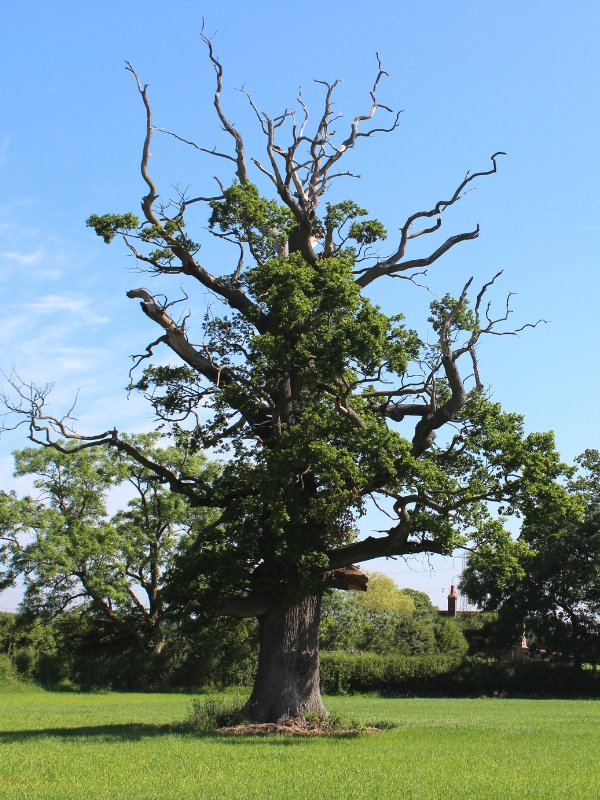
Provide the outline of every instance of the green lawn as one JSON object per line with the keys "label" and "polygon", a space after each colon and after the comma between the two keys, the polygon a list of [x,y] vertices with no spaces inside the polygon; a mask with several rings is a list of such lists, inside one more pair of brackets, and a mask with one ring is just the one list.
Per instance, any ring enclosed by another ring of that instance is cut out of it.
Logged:
{"label": "green lawn", "polygon": [[358,717],[398,719],[400,727],[381,734],[342,738],[291,739],[279,735],[263,738],[231,738],[170,733],[168,724],[186,717],[190,697],[183,695],[108,694],[104,695],[47,693],[40,691],[0,692],[0,798],[73,800],[184,800],[188,798],[292,800],[405,798],[463,800],[497,798],[600,798],[600,701],[385,699],[373,697],[329,698],[327,706]]}

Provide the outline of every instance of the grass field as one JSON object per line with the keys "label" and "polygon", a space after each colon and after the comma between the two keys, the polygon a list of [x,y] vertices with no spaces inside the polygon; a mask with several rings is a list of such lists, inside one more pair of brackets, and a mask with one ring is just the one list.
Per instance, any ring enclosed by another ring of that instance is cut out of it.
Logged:
{"label": "grass field", "polygon": [[290,739],[286,737],[240,738],[170,733],[169,724],[187,716],[190,698],[184,695],[146,694],[66,694],[24,690],[0,693],[0,797],[24,800],[168,800],[246,798],[372,800],[383,798],[475,800],[526,798],[600,798],[600,701],[576,701],[393,699],[360,696],[327,699],[328,707],[357,717],[395,719],[401,726],[380,734],[341,738]]}

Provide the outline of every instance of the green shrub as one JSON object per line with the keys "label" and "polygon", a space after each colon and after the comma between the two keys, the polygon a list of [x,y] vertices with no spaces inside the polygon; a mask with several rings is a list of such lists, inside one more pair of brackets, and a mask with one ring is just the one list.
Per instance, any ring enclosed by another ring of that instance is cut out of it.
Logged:
{"label": "green shrub", "polygon": [[468,648],[468,643],[454,621],[441,617],[426,595],[413,590],[400,590],[389,577],[378,573],[370,573],[369,592],[361,593],[332,590],[326,593],[323,598],[320,631],[321,650],[326,651],[351,651],[372,652],[383,655],[416,656],[442,654],[464,654]]}
{"label": "green shrub", "polygon": [[246,718],[245,712],[246,700],[236,696],[235,698],[215,696],[211,697],[193,698],[191,702],[191,712],[186,722],[185,727],[196,732],[209,732],[219,728],[233,726],[244,722]]}
{"label": "green shrub", "polygon": [[47,688],[53,688],[68,683],[84,690],[107,689],[122,691],[151,691],[183,687],[194,689],[204,686],[246,686],[252,682],[257,664],[257,624],[252,621],[218,620],[208,626],[193,625],[169,627],[166,645],[160,654],[150,654],[131,644],[131,638],[107,620],[75,610],[63,613],[50,622],[27,618],[22,615],[0,615],[0,653],[7,653],[22,678],[33,681]]}
{"label": "green shrub", "polygon": [[15,685],[18,681],[18,677],[13,663],[7,654],[0,653],[0,687],[7,685]]}
{"label": "green shrub", "polygon": [[497,661],[468,658],[453,677],[456,695],[480,696],[479,695],[531,698],[600,698],[600,673],[592,670],[581,670],[567,663],[525,660],[503,665]]}

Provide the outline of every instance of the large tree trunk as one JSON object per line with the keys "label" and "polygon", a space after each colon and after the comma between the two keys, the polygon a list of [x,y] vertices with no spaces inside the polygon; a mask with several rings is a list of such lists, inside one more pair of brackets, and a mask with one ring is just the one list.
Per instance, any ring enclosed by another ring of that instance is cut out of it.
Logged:
{"label": "large tree trunk", "polygon": [[249,719],[255,723],[276,722],[310,711],[323,716],[327,713],[322,702],[320,692],[318,643],[321,597],[314,595],[301,596],[291,588],[273,608],[259,617],[260,629],[260,646],[258,668],[253,690],[248,703]]}

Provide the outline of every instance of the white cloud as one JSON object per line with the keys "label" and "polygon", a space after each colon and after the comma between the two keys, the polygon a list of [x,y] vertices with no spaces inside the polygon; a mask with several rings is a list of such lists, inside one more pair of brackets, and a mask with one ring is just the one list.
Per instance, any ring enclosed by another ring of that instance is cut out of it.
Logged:
{"label": "white cloud", "polygon": [[28,304],[28,307],[41,312],[45,312],[68,311],[79,316],[85,318],[87,322],[98,323],[102,323],[110,321],[108,317],[94,316],[90,308],[90,300],[87,298],[78,298],[72,295],[62,295],[50,294],[41,297],[34,302]]}
{"label": "white cloud", "polygon": [[42,251],[43,250],[39,249],[35,252],[27,255],[14,251],[10,252],[6,252],[0,253],[3,257],[17,262],[17,263],[26,265],[34,263],[40,259],[42,255]]}
{"label": "white cloud", "polygon": [[63,295],[45,295],[35,302],[29,304],[29,307],[44,311],[69,310],[77,313],[81,313],[89,303],[88,299],[82,298],[76,299],[76,298]]}

